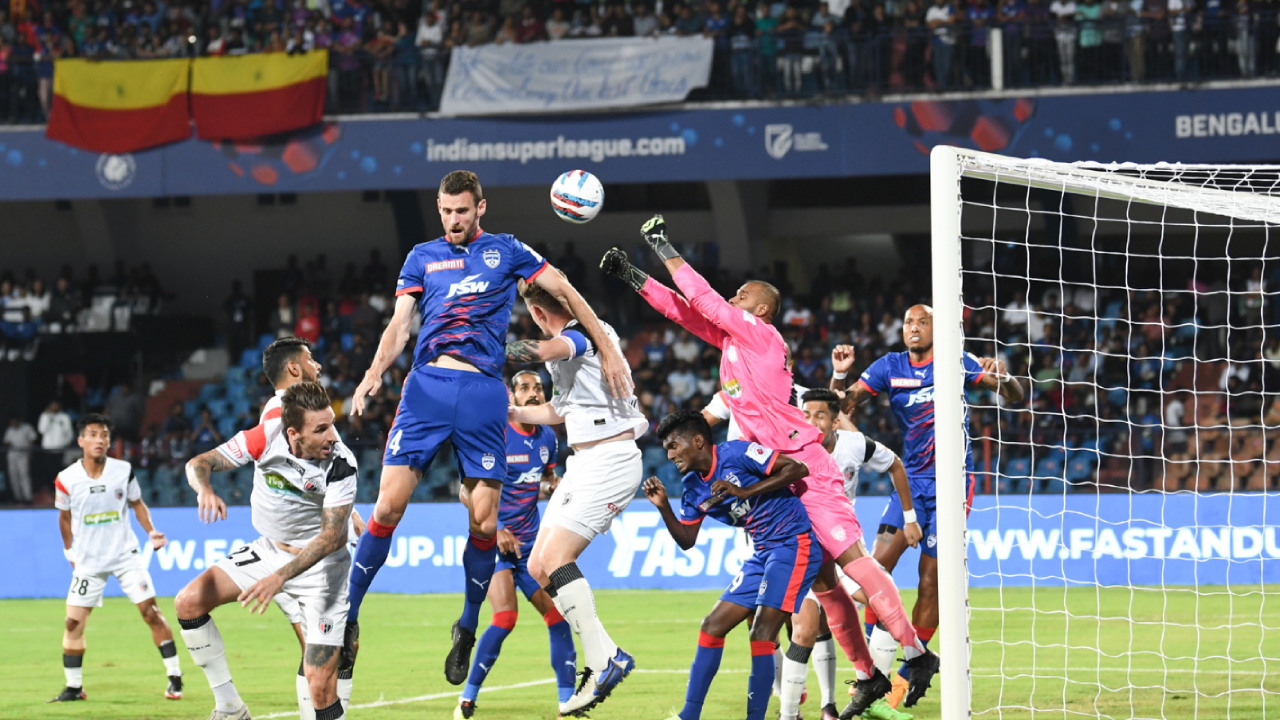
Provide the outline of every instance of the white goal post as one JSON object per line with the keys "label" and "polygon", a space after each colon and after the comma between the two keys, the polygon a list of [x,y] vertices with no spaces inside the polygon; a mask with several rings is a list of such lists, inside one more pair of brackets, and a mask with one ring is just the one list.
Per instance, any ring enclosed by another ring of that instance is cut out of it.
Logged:
{"label": "white goal post", "polygon": [[[1280,274],[1280,244],[1268,245],[1280,222],[1280,167],[1066,163],[1012,158],[939,145],[930,154],[934,353],[940,681],[942,720],[1037,717],[1280,717],[1280,624],[1264,611],[1280,574],[1280,523],[1265,514],[1280,512],[1276,478],[1280,461],[1280,403],[1260,375],[1280,366],[1276,304],[1280,294],[1266,285],[1265,272]],[[963,354],[976,343],[1022,361],[1033,377],[1017,376],[1029,394],[1058,392],[1054,404],[1014,408],[966,394]],[[974,518],[967,517],[965,419],[973,410],[998,418],[987,444],[985,527],[975,557]],[[991,288],[1027,287],[1012,303],[1037,330],[1007,342],[1010,293]],[[1050,443],[1034,433],[1015,440],[1003,419],[1015,416],[1028,427],[1044,419],[1062,437]],[[1220,274],[1226,314],[1215,320],[1200,289],[1212,273]],[[975,561],[989,562],[993,547],[1028,564],[975,571]],[[1031,516],[1054,507],[1053,531],[1031,539]],[[1089,326],[1084,350],[1062,338],[1063,327],[1078,320]],[[989,335],[966,337],[966,324],[976,312],[991,318]],[[1168,299],[1192,306],[1193,320],[1172,321],[1163,309]],[[1063,359],[1057,370],[1037,377],[1036,352]],[[1088,474],[1069,475],[1070,453],[1089,454]],[[1189,420],[1169,425],[1166,410],[1180,397]],[[1178,432],[1193,449],[1171,459],[1168,445]],[[1026,256],[1016,273],[1000,266],[1001,252]],[[1108,362],[1129,381],[1118,385],[1100,380]],[[1086,411],[1065,409],[1072,392],[1090,399]],[[1010,458],[1025,451],[1025,474],[1005,469]],[[1200,408],[1220,396],[1222,409],[1207,421]],[[1108,263],[1123,265],[1121,282],[1097,269]],[[1138,320],[1136,298],[1161,310]],[[1058,300],[1033,308],[1032,288]],[[1175,466],[1190,474],[1185,487],[1169,480]],[[1057,268],[1035,265],[1047,251],[1058,255]],[[1169,378],[1186,368],[1192,385],[1172,385]],[[1081,284],[1065,269],[1085,268],[1092,282]],[[1079,427],[1094,427],[1091,446],[1080,441]],[[1129,376],[1151,367],[1155,381]],[[1093,529],[1071,529],[1072,514]],[[975,246],[989,266],[974,267]],[[1087,310],[1066,301],[1082,294]],[[974,666],[977,653],[996,667]],[[965,295],[966,281],[985,288]],[[1127,631],[1131,644],[1112,644]],[[1051,208],[1045,198],[1069,198]],[[998,625],[1000,637],[980,634]]]}

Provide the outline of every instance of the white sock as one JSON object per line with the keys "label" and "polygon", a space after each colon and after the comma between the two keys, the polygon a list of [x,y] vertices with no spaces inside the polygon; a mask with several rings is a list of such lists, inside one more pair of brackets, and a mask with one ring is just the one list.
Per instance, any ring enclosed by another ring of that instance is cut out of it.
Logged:
{"label": "white sock", "polygon": [[340,672],[337,681],[337,694],[345,711],[349,706],[353,688],[353,677],[343,677],[343,673]]}
{"label": "white sock", "polygon": [[[64,653],[64,671],[67,687],[76,688],[82,688],[82,662],[83,656],[71,656]],[[68,665],[68,658],[73,658],[75,663],[74,667]]]}
{"label": "white sock", "polygon": [[783,669],[785,656],[779,644],[775,650],[775,675],[773,687],[773,696],[782,697]]}
{"label": "white sock", "polygon": [[836,663],[835,642],[829,632],[816,640],[811,657],[818,680],[821,694],[821,706],[826,706],[835,703],[836,677]]}
{"label": "white sock", "polygon": [[182,673],[174,642],[170,640],[162,643],[158,648],[165,666],[167,676],[176,676],[180,677]]}
{"label": "white sock", "polygon": [[296,676],[296,687],[300,716],[300,720],[315,720],[315,709],[311,700],[309,688],[309,683],[302,672],[300,667],[299,673]]}
{"label": "white sock", "polygon": [[179,621],[182,626],[181,634],[193,660],[204,672],[214,694],[217,710],[223,712],[233,712],[239,709],[243,704],[231,680],[231,675],[225,654],[223,641],[214,621],[208,614],[196,619]]}
{"label": "white sock", "polygon": [[888,631],[877,624],[874,628],[869,640],[868,645],[875,666],[887,677],[891,677],[891,671],[894,661],[894,657],[899,646]]}
{"label": "white sock", "polygon": [[811,655],[812,649],[798,645],[792,642],[783,661],[782,680],[782,687],[780,695],[780,720],[794,720],[798,714],[808,669],[808,661]]}
{"label": "white sock", "polygon": [[555,604],[581,642],[585,664],[595,672],[597,677],[617,653],[618,648],[601,624],[596,613],[593,594],[589,585],[573,562],[552,572],[552,586],[558,586]]}

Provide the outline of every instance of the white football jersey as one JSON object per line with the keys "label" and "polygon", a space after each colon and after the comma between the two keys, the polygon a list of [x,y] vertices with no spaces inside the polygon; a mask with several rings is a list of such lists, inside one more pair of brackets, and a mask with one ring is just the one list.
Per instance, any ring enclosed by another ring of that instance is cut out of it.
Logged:
{"label": "white football jersey", "polygon": [[[727,441],[742,440],[742,435],[733,416],[730,408],[724,399],[721,391],[716,393],[705,409],[713,415],[723,421],[728,420],[727,435]],[[792,404],[803,409],[803,403],[801,399],[808,389],[793,383]]]}
{"label": "white football jersey", "polygon": [[254,485],[251,495],[252,522],[255,529],[269,539],[302,548],[320,533],[323,508],[353,504],[355,497],[358,473],[355,457],[341,441],[335,443],[330,458],[325,461],[306,460],[295,456],[290,449],[282,421],[277,416],[254,428],[241,432],[216,449],[233,465],[242,466],[251,461],[255,462]]}
{"label": "white football jersey", "polygon": [[109,457],[99,478],[90,478],[80,460],[61,471],[55,481],[55,506],[60,510],[69,510],[72,515],[73,548],[77,572],[97,572],[113,570],[132,555],[139,553],[139,546],[128,517],[128,502],[141,500],[141,490],[130,463]]}
{"label": "white football jersey", "polygon": [[855,500],[860,468],[866,466],[877,472],[887,472],[897,457],[895,453],[883,445],[867,438],[860,432],[837,429],[835,446],[832,455],[844,476],[845,495],[851,500]]}
{"label": "white football jersey", "polygon": [[[621,399],[614,397],[603,374],[601,359],[590,337],[578,327],[577,320],[572,320],[564,329],[577,328],[587,339],[588,346],[585,352],[574,355],[567,359],[546,362],[553,384],[553,395],[550,402],[556,413],[565,419],[567,441],[571,445],[605,439],[635,429],[638,437],[648,430],[648,421],[637,407],[638,399],[634,396]],[[610,325],[600,322],[609,340],[617,348],[618,337]]]}

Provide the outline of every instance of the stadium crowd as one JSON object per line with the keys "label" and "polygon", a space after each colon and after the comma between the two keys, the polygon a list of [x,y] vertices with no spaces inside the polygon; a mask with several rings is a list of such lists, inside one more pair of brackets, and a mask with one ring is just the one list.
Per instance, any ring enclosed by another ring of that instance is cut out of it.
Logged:
{"label": "stadium crowd", "polygon": [[701,96],[719,99],[795,97],[991,87],[991,32],[1001,32],[1006,87],[1245,78],[1277,75],[1280,5],[1272,0],[851,0],[750,3],[744,0],[636,0],[631,3],[591,0],[25,0],[0,11],[0,122],[44,122],[51,107],[54,60],[63,56],[118,60],[329,49],[329,112],[425,111],[437,108],[452,47],[496,43],[525,43],[614,36],[703,35],[716,40],[712,84]]}
{"label": "stadium crowd", "polygon": [[[1280,408],[1271,402],[1280,382],[1280,339],[1265,330],[1280,324],[1264,288],[1280,280],[1256,264],[1194,269],[1189,263],[1164,263],[1165,291],[1106,289],[1125,285],[1123,258],[1101,260],[1099,281],[1070,289],[1018,279],[1008,286],[971,281],[965,325],[971,353],[1000,357],[1032,389],[1024,407],[1002,408],[988,391],[971,391],[971,428],[980,492],[1019,492],[1274,489],[1280,469],[1280,443],[1269,447],[1267,430],[1280,424]],[[155,505],[191,502],[180,472],[183,461],[256,424],[260,407],[274,392],[261,371],[261,349],[276,337],[295,335],[311,341],[340,416],[339,430],[362,462],[361,501],[376,497],[378,468],[408,365],[408,352],[389,371],[364,416],[349,415],[350,397],[368,365],[390,314],[395,271],[374,251],[362,267],[350,262],[334,273],[323,256],[303,262],[292,256],[280,276],[280,295],[254,299],[235,283],[223,305],[223,337],[232,365],[222,380],[208,383],[189,399],[174,403],[163,421],[144,427],[145,385],[131,377],[89,382],[80,395],[65,389],[32,426],[27,418],[9,418],[6,434],[8,499],[28,503],[46,487],[75,440],[67,429],[82,412],[104,411],[117,426],[117,451],[152,478]],[[793,353],[795,382],[806,387],[826,387],[831,379],[830,348],[845,342],[857,347],[856,374],[886,352],[901,350],[903,312],[931,293],[913,274],[865,277],[851,257],[840,264],[819,266],[805,295],[796,293],[785,276],[763,268],[751,275],[777,284],[786,298],[777,324]],[[633,302],[635,294],[606,284],[570,246],[547,256],[593,299],[610,298],[598,311],[617,328],[633,370],[640,407],[653,424],[676,409],[701,409],[718,389],[718,351]],[[109,277],[60,275],[51,291],[35,274],[0,274],[8,361],[16,360],[44,333],[127,329],[126,325],[93,325],[94,305],[135,311],[160,309],[165,294],[147,265],[128,270],[120,263]],[[884,398],[859,408],[851,419],[864,433],[898,451],[903,445]],[[415,496],[416,500],[444,499],[457,494],[452,462],[438,462]],[[507,341],[540,337],[522,302],[517,302]],[[700,268],[722,294],[731,294],[743,279],[711,267]],[[645,472],[671,475],[672,469],[649,435]],[[860,478],[861,493],[890,493],[889,478],[871,472]],[[246,503],[249,478],[230,475],[229,496]],[[26,491],[14,473],[29,475],[37,492]],[[1000,278],[1020,275],[997,266]]]}

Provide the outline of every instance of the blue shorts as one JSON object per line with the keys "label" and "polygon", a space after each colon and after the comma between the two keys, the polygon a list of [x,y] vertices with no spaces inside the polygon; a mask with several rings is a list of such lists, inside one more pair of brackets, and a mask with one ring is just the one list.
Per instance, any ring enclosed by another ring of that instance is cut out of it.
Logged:
{"label": "blue shorts", "polygon": [[520,545],[520,557],[516,557],[515,553],[509,554],[499,553],[494,572],[496,573],[505,570],[511,570],[515,582],[527,599],[531,600],[532,596],[541,588],[540,584],[532,577],[527,568],[528,559],[532,551],[534,542],[527,542]]}
{"label": "blue shorts", "polygon": [[413,467],[425,471],[446,439],[451,439],[460,477],[478,478],[502,481],[507,475],[505,431],[507,424],[508,397],[505,383],[481,373],[427,366],[414,368],[406,379],[394,422],[389,432],[383,464]]}
{"label": "blue shorts", "polygon": [[823,560],[823,551],[815,535],[809,530],[782,544],[766,550],[757,550],[743,565],[741,570],[719,599],[751,609],[761,605],[781,610],[789,614],[798,612],[817,575]]}
{"label": "blue shorts", "polygon": [[[935,520],[936,510],[936,494],[923,495],[913,493],[912,498],[918,524],[923,535],[921,549],[922,554],[937,559],[937,544]],[[891,495],[880,522],[881,528],[887,526],[900,530],[904,525],[903,511],[900,499],[896,492]],[[971,506],[976,483],[976,476],[970,472],[966,498],[966,517]]]}

